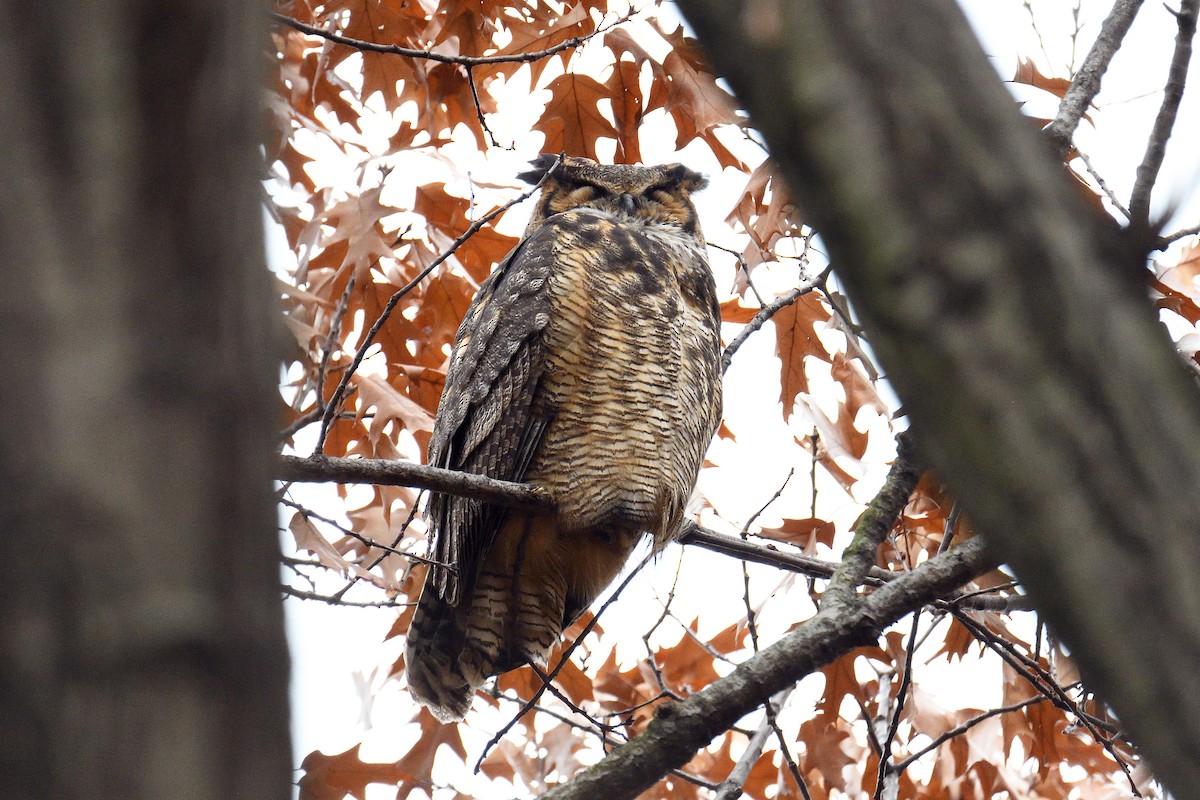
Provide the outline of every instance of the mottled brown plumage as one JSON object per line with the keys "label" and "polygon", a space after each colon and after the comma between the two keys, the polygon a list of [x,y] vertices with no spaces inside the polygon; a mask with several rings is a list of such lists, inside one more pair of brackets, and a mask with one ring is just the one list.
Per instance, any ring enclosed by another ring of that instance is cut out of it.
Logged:
{"label": "mottled brown plumage", "polygon": [[[704,186],[704,178],[679,164],[655,167],[607,166],[568,156],[547,175],[524,238],[481,287],[458,332],[429,450],[431,465],[544,486],[556,502],[556,516],[511,511],[470,499],[435,494],[429,506],[433,559],[454,568],[431,568],[407,640],[408,681],[414,695],[442,720],[460,719],[485,678],[531,662],[543,664],[563,631],[617,575],[640,538],[648,532],[660,547],[677,534],[705,452],[720,418],[720,315],[703,239],[689,193]],[[543,155],[522,178],[537,183],[557,160]]]}

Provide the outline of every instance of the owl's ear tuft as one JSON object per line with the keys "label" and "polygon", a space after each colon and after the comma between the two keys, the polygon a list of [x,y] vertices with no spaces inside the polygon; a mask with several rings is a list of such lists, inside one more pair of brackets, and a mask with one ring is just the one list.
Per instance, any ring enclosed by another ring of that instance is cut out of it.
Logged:
{"label": "owl's ear tuft", "polygon": [[707,177],[681,164],[673,164],[670,168],[672,179],[678,186],[689,193],[701,190],[708,186],[708,181]]}
{"label": "owl's ear tuft", "polygon": [[517,174],[517,177],[528,184],[535,185],[558,163],[560,157],[556,154],[544,153],[534,158],[530,163],[531,169]]}

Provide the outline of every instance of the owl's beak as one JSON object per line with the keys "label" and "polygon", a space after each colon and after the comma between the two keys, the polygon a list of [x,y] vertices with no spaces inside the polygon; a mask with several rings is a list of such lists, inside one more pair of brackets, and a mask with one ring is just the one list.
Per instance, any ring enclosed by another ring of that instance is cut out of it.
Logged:
{"label": "owl's beak", "polygon": [[624,193],[620,195],[619,200],[620,206],[625,213],[632,215],[634,214],[636,206],[635,201],[632,195],[628,193]]}

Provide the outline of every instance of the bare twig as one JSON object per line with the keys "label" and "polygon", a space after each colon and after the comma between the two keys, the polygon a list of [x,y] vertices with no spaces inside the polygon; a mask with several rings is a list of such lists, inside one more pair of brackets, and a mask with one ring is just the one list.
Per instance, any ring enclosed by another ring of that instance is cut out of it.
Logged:
{"label": "bare twig", "polygon": [[945,552],[949,547],[954,537],[956,527],[960,514],[960,503],[956,500],[952,502],[951,508],[946,518],[942,540],[939,544],[937,552],[940,553]]}
{"label": "bare twig", "polygon": [[791,752],[788,741],[777,722],[777,713],[785,703],[792,690],[788,689],[775,696],[766,708],[767,720],[776,738],[781,756],[796,787],[804,800],[812,800],[808,787]]}
{"label": "bare twig", "polygon": [[746,749],[725,781],[718,786],[714,800],[736,800],[742,796],[745,783],[748,778],[753,767],[761,756],[763,748],[768,737],[771,733],[771,727],[768,717],[764,716],[763,720],[750,738]]}
{"label": "bare twig", "polygon": [[316,406],[323,416],[324,410],[324,387],[329,363],[340,332],[341,328],[356,281],[355,273],[352,269],[331,322],[327,336],[322,348],[322,355],[317,374],[315,390],[315,398]]}
{"label": "bare twig", "polygon": [[[750,577],[747,563],[744,559],[742,563],[743,585],[743,598],[746,611],[747,626],[751,639],[754,652],[759,652],[759,643],[756,616],[751,602],[750,591]],[[782,483],[770,499],[748,518],[743,526],[740,536],[745,541],[750,527],[758,517],[780,497],[794,474],[794,467],[789,472]]]}
{"label": "bare twig", "polygon": [[283,498],[280,504],[294,509],[306,517],[311,517],[333,527],[344,535],[357,540],[368,548],[368,554],[371,547],[383,551],[383,555],[395,555],[421,563],[434,564],[438,563],[422,556],[400,550],[392,546],[385,545],[368,538],[353,530],[342,525],[337,522],[287,498]]}
{"label": "bare twig", "polygon": [[743,254],[730,248],[708,242],[708,247],[730,254],[736,259],[738,266],[738,270],[744,277],[748,286],[758,302],[760,307],[764,307],[766,303],[754,284],[751,278],[750,271]]}
{"label": "bare twig", "polygon": [[875,721],[872,716],[864,701],[861,697],[855,696],[854,700],[858,706],[862,720],[865,724],[865,731],[869,747],[873,753],[877,756],[881,755],[883,751],[882,745],[877,736]]}
{"label": "bare twig", "polygon": [[1143,230],[1150,230],[1149,214],[1151,194],[1164,158],[1167,144],[1173,129],[1184,91],[1197,23],[1197,15],[1200,11],[1200,0],[1182,0],[1179,10],[1176,14],[1178,25],[1174,52],[1169,69],[1162,102],[1149,138],[1145,155],[1136,172],[1136,178],[1129,205],[1132,225]]}
{"label": "bare twig", "polygon": [[970,719],[938,736],[926,747],[897,763],[893,768],[897,773],[901,773],[913,763],[925,755],[934,751],[947,741],[966,732],[977,725],[993,717],[1006,713],[1010,713],[1041,702],[1045,702],[1048,698],[1041,693],[1032,697],[1010,705],[990,710]]}
{"label": "bare twig", "polygon": [[1051,59],[1041,31],[1041,26],[1038,25],[1037,18],[1030,0],[1024,0],[1023,6],[1029,18],[1031,28],[1038,40],[1041,51],[1048,61]]}
{"label": "bare twig", "polygon": [[848,307],[848,302],[831,292],[826,282],[819,287],[834,313],[832,320],[836,328],[846,336],[846,349],[847,355],[860,361],[872,382],[879,380],[881,374],[867,350],[862,343],[865,333],[864,329],[854,321]]}
{"label": "bare twig", "polygon": [[1064,95],[1055,118],[1046,129],[1061,159],[1065,157],[1070,148],[1074,133],[1088,106],[1099,92],[1102,78],[1142,4],[1143,0],[1117,0],[1101,28],[1100,33]]}
{"label": "bare twig", "polygon": [[[533,706],[532,710],[555,719],[576,730],[597,736],[606,748],[606,752],[614,747],[619,746],[625,742],[609,735],[606,731],[614,730],[613,726],[603,726],[602,731],[589,724],[583,724],[552,708],[538,704]],[[679,769],[673,769],[668,774],[690,783],[712,790],[716,789],[719,785],[712,782]],[[498,699],[502,699],[518,705],[524,706],[527,702],[518,696],[500,692],[494,696]]]}
{"label": "bare twig", "polygon": [[308,425],[320,420],[324,414],[324,407],[318,403],[311,410],[297,418],[280,431],[277,437],[278,442],[285,442],[290,439],[292,435]]}
{"label": "bare twig", "polygon": [[368,601],[348,601],[335,596],[326,595],[315,592],[301,590],[283,583],[280,587],[282,594],[299,599],[323,602],[330,605],[365,608],[399,608],[413,604],[402,600]]}
{"label": "bare twig", "polygon": [[1128,765],[1116,750],[1110,737],[1103,734],[1100,729],[1105,724],[1085,712],[1041,665],[1034,660],[1018,652],[1012,643],[998,636],[960,611],[951,611],[955,616],[976,638],[987,646],[1027,681],[1033,689],[1043,695],[1057,707],[1075,717],[1089,733],[1106,751],[1122,770],[1129,783],[1133,797],[1141,797]]}
{"label": "bare twig", "polygon": [[897,693],[896,703],[884,742],[881,747],[874,800],[881,800],[887,776],[899,776],[899,771],[894,765],[890,764],[891,750],[898,729],[912,679],[912,663],[917,644],[917,637],[921,612],[919,608],[913,612],[912,626],[906,650],[903,674]]}
{"label": "bare twig", "polygon": [[1191,236],[1200,235],[1200,224],[1189,228],[1183,229],[1163,237],[1158,241],[1159,249],[1163,249],[1168,245],[1178,240]]}
{"label": "bare twig", "polygon": [[477,119],[482,129],[487,135],[489,140],[493,147],[499,148],[501,147],[494,134],[486,122],[479,97],[477,85],[472,66],[469,65],[465,68],[467,80],[471,93]]}
{"label": "bare twig", "polygon": [[271,11],[270,17],[276,22],[301,32],[362,51],[389,54],[469,67],[493,64],[518,63],[528,63],[540,60],[566,50],[579,47],[593,37],[628,21],[633,15],[633,10],[606,26],[601,26],[586,35],[569,38],[551,47],[536,51],[508,55],[470,56],[440,53],[429,50],[402,47],[397,45],[386,45],[344,36]]}
{"label": "bare twig", "polygon": [[546,510],[552,507],[552,501],[544,490],[530,485],[496,480],[480,475],[454,471],[397,460],[336,458],[323,456],[303,458],[285,455],[280,457],[276,478],[282,481],[356,483],[418,487],[460,496],[468,496],[510,507],[537,510]]}
{"label": "bare twig", "polygon": [[1103,178],[1095,168],[1087,154],[1078,148],[1076,148],[1075,152],[1083,162],[1087,172],[1095,181],[1109,201],[1128,220],[1130,216],[1129,211],[1116,195]]}
{"label": "bare twig", "polygon": [[727,370],[735,353],[750,335],[761,328],[765,323],[781,309],[792,304],[800,297],[823,285],[830,273],[831,269],[827,268],[816,277],[805,281],[761,309],[725,349],[722,356],[722,372]]}

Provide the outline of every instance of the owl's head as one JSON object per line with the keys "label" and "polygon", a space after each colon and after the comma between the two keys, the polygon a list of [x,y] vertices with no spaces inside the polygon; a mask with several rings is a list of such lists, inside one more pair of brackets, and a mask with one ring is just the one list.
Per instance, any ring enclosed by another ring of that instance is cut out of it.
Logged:
{"label": "owl's head", "polygon": [[534,185],[545,177],[536,209],[526,231],[527,236],[551,216],[575,209],[593,209],[650,223],[676,226],[703,242],[695,209],[689,194],[703,188],[708,182],[704,176],[680,164],[652,166],[604,165],[583,157],[564,156],[556,168],[557,155],[544,154],[531,161],[531,170],[518,174],[522,180]]}

